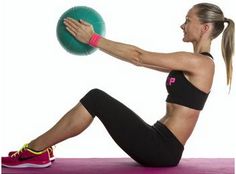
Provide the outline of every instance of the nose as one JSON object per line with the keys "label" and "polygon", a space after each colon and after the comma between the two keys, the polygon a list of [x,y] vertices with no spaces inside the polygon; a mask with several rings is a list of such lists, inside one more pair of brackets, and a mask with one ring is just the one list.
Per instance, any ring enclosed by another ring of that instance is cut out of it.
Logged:
{"label": "nose", "polygon": [[183,30],[184,30],[185,24],[183,24],[179,27]]}

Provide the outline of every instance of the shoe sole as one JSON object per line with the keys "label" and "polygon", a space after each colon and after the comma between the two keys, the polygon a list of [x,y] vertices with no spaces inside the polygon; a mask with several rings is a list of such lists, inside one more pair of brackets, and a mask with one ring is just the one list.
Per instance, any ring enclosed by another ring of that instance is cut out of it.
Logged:
{"label": "shoe sole", "polygon": [[54,162],[56,158],[55,157],[51,157],[50,160],[52,162]]}
{"label": "shoe sole", "polygon": [[52,164],[50,161],[49,163],[43,164],[37,164],[27,163],[11,166],[13,165],[8,165],[2,164],[3,167],[12,168],[45,168],[51,166]]}

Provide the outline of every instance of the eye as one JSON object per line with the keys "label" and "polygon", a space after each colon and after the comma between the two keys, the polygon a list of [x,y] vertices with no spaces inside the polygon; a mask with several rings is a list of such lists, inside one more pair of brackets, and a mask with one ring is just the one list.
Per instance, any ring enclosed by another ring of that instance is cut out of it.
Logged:
{"label": "eye", "polygon": [[189,23],[191,21],[188,19],[186,19],[184,23],[185,24]]}

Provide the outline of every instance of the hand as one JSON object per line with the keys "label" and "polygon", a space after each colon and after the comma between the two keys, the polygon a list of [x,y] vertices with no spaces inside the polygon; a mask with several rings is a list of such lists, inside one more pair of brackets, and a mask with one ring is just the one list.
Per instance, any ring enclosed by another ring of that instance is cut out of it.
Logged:
{"label": "hand", "polygon": [[76,21],[78,20],[73,19],[68,17],[69,18],[64,19],[64,24],[66,25],[66,29],[78,40],[83,43],[84,43],[88,44],[91,37],[94,33],[94,30],[92,25],[82,20]]}

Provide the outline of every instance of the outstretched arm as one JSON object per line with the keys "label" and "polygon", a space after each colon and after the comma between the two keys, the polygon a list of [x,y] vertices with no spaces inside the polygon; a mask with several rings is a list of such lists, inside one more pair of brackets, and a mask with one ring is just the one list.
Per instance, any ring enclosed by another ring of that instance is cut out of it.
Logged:
{"label": "outstretched arm", "polygon": [[142,56],[145,52],[145,51],[135,46],[118,42],[116,42],[103,38],[99,39],[98,48],[103,51],[112,56],[122,60],[133,64],[137,66],[141,66],[156,70],[163,72],[169,72],[170,70],[170,69],[158,66],[158,65],[151,64],[147,64],[143,62],[142,63],[141,54]]}
{"label": "outstretched arm", "polygon": [[[163,71],[178,70],[189,72],[196,72],[203,63],[203,61],[198,61],[200,60],[198,55],[191,53],[184,52],[168,53],[159,53],[146,51],[135,46],[118,42],[112,41],[102,37],[98,42],[97,47],[103,51],[115,57],[120,59],[134,64],[140,66],[142,66]],[[90,24],[82,20],[78,21],[70,18],[65,19],[65,24],[67,27],[67,29],[75,38],[84,43],[89,43],[90,39],[94,33],[93,28]]]}

